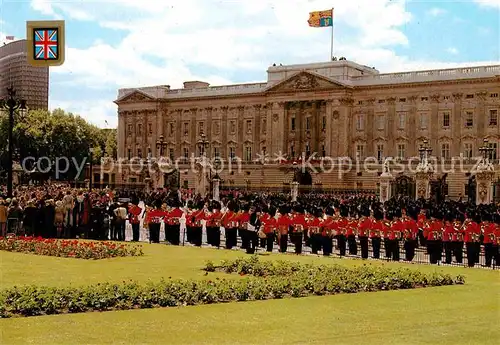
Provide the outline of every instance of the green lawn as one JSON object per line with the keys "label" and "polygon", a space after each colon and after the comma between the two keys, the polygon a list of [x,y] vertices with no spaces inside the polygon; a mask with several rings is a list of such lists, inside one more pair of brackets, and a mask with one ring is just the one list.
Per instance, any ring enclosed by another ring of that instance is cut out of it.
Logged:
{"label": "green lawn", "polygon": [[[280,300],[210,305],[190,307],[47,316],[0,320],[0,344],[234,344],[238,343],[297,344],[491,344],[500,343],[500,272],[489,270],[388,263],[426,271],[442,270],[454,274],[464,274],[467,284],[446,287]],[[50,285],[85,284],[110,281],[159,279],[163,277],[201,278],[205,275],[200,269],[206,260],[234,259],[245,254],[235,251],[154,245],[144,245],[145,256],[92,261],[59,258],[0,252],[0,283],[2,288],[24,284]],[[274,254],[264,258],[271,259],[299,260],[303,262],[338,263],[347,265],[372,264],[387,264],[382,262]]]}

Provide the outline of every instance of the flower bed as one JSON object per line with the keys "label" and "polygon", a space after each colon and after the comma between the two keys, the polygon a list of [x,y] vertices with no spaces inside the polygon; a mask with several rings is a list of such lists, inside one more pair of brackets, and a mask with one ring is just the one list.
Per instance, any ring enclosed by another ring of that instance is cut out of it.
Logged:
{"label": "flower bed", "polygon": [[[254,269],[257,276],[250,275],[242,279],[220,279],[195,281],[177,280],[165,280],[143,284],[132,282],[117,284],[100,284],[83,287],[58,288],[54,287],[16,287],[0,292],[0,317],[25,316],[96,311],[100,311],[179,306],[219,303],[238,301],[276,299],[290,297],[302,297],[314,295],[325,295],[371,291],[403,289],[422,287],[464,284],[464,279],[460,276],[455,277],[441,273],[425,274],[415,270],[403,269],[394,270],[387,268],[367,265],[353,268],[346,268],[339,266],[315,266],[281,262],[275,263],[261,262],[254,258],[232,262],[225,262],[225,267],[262,267],[279,267],[281,271],[263,270],[270,273],[265,277]],[[209,271],[219,270],[213,264],[209,264],[204,268]],[[244,275],[243,270],[230,270]],[[284,274],[288,269],[293,270],[293,274]]]}
{"label": "flower bed", "polygon": [[93,241],[67,240],[46,239],[39,237],[13,237],[11,238],[0,238],[0,250],[40,255],[74,258],[87,259],[101,259],[117,257],[134,256],[143,256],[142,246],[119,244],[111,242]]}

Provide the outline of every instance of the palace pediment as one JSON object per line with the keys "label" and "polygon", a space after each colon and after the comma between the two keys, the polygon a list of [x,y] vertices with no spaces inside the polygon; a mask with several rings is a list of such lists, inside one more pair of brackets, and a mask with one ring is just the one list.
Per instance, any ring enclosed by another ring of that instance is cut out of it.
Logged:
{"label": "palace pediment", "polygon": [[143,92],[139,90],[135,90],[135,91],[125,95],[118,99],[113,102],[117,104],[128,103],[142,102],[155,100],[154,99],[154,98]]}
{"label": "palace pediment", "polygon": [[274,92],[305,91],[321,89],[338,89],[353,88],[348,85],[312,72],[307,71],[303,71],[297,73],[282,81],[276,84],[271,86],[264,91],[269,92]]}

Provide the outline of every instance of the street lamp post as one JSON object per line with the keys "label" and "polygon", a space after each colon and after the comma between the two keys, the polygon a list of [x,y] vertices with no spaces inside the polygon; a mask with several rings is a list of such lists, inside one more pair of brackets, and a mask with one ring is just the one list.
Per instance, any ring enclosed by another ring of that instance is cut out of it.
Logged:
{"label": "street lamp post", "polygon": [[8,110],[9,114],[8,133],[8,153],[7,174],[8,172],[7,181],[7,196],[12,199],[13,193],[13,140],[14,118],[14,114],[16,110],[26,110],[26,101],[21,99],[20,101],[15,98],[15,91],[12,86],[7,88],[8,98],[5,100],[1,101],[0,108]]}
{"label": "street lamp post", "polygon": [[90,148],[89,151],[89,188],[89,192],[92,192],[93,174],[93,148]]}
{"label": "street lamp post", "polygon": [[200,158],[205,159],[206,157],[206,151],[209,145],[209,143],[204,133],[202,133],[201,136],[201,138],[199,142]]}
{"label": "street lamp post", "polygon": [[167,143],[164,139],[164,137],[165,136],[161,135],[160,136],[156,143],[157,152],[160,153],[156,156],[163,157],[164,153],[164,151],[167,147],[168,144]]}

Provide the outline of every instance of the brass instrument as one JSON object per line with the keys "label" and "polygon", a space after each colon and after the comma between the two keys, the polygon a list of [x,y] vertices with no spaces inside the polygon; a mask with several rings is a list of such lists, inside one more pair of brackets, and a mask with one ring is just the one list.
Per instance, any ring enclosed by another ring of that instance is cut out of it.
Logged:
{"label": "brass instrument", "polygon": [[490,233],[489,236],[491,242],[494,243],[496,238],[495,233]]}
{"label": "brass instrument", "polygon": [[475,242],[479,242],[480,236],[479,234],[475,233],[473,233],[472,236],[472,240]]}
{"label": "brass instrument", "polygon": [[294,226],[294,232],[302,233],[304,230],[303,226],[301,224],[297,224],[295,225]]}
{"label": "brass instrument", "polygon": [[309,229],[310,232],[314,234],[318,234],[320,232],[320,228],[317,226],[310,226]]}

